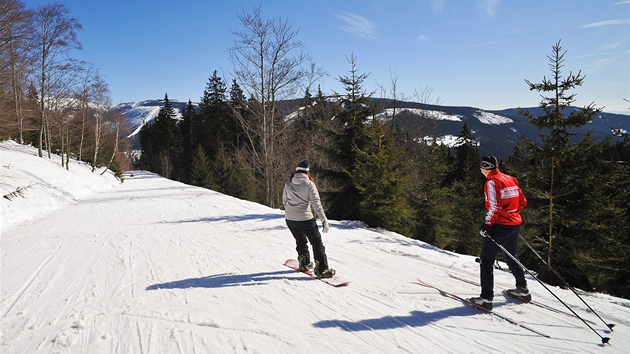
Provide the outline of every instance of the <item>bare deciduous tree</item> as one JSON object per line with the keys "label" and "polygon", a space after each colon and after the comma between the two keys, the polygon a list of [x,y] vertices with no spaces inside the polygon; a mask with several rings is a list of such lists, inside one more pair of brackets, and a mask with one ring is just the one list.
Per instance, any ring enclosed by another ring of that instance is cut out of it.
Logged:
{"label": "bare deciduous tree", "polygon": [[5,129],[2,133],[12,136],[17,133],[17,139],[20,143],[24,142],[23,136],[25,112],[24,106],[27,89],[27,75],[30,65],[30,51],[28,25],[32,13],[26,9],[24,4],[18,0],[0,0],[0,87],[4,88],[0,92],[0,102],[3,106],[2,113],[2,122]]}
{"label": "bare deciduous tree", "polygon": [[95,139],[94,144],[94,153],[92,165],[92,171],[93,173],[98,163],[98,155],[101,144],[101,139],[103,136],[103,122],[105,114],[111,109],[111,97],[108,85],[102,78],[100,75],[96,74],[94,80],[94,93],[95,95],[93,103],[95,104],[94,113],[94,135]]}
{"label": "bare deciduous tree", "polygon": [[311,78],[308,65],[311,61],[309,56],[302,52],[303,43],[296,39],[298,32],[293,30],[286,20],[281,18],[270,20],[264,19],[261,14],[261,8],[257,7],[249,14],[243,13],[238,18],[243,26],[243,30],[231,32],[236,36],[233,47],[229,50],[235,77],[250,99],[250,111],[248,115],[236,114],[245,130],[249,140],[249,160],[254,169],[264,178],[265,188],[265,203],[273,207],[276,199],[277,177],[280,164],[277,157],[276,145],[281,136],[284,123],[282,114],[278,101],[294,97],[303,81]]}
{"label": "bare deciduous tree", "polygon": [[37,64],[38,68],[35,76],[40,123],[38,142],[39,157],[43,157],[42,149],[45,135],[49,158],[51,141],[49,113],[57,100],[69,98],[72,77],[78,71],[78,67],[68,55],[70,49],[82,49],[81,44],[78,40],[77,33],[82,27],[78,20],[69,16],[69,12],[65,5],[56,2],[51,4],[43,5],[35,10],[32,23],[33,38],[36,49]]}

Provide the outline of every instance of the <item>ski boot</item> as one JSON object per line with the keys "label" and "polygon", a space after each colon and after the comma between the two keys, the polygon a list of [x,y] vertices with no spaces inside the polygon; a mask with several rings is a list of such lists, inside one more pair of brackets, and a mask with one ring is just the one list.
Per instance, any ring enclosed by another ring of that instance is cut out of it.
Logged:
{"label": "ski boot", "polygon": [[481,307],[487,310],[492,311],[493,307],[493,303],[492,300],[489,300],[482,297],[476,297],[472,298],[468,298],[467,301],[473,304]]}
{"label": "ski boot", "polygon": [[508,289],[504,290],[504,293],[509,296],[524,302],[530,302],[532,297],[530,293],[529,292],[527,287],[517,286],[516,288],[512,289]]}

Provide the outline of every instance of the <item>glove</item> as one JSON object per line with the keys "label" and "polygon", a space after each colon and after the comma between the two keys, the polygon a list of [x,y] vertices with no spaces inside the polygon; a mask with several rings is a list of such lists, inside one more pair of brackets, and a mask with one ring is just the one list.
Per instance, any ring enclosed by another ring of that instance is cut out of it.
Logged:
{"label": "glove", "polygon": [[490,232],[492,228],[492,226],[488,225],[484,223],[484,224],[480,226],[479,231],[483,236],[487,236],[490,237]]}
{"label": "glove", "polygon": [[330,227],[328,222],[329,221],[325,220],[323,222],[323,232],[326,233],[328,232]]}

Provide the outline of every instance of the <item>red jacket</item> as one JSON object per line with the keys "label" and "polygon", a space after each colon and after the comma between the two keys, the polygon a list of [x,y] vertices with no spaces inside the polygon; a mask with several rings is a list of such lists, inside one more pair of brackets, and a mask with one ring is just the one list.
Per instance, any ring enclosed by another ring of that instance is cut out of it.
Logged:
{"label": "red jacket", "polygon": [[496,224],[510,226],[520,225],[522,221],[520,213],[528,203],[524,196],[516,178],[501,172],[496,168],[488,174],[487,179],[484,185],[485,201],[485,205],[488,211],[485,217],[485,223],[490,226]]}

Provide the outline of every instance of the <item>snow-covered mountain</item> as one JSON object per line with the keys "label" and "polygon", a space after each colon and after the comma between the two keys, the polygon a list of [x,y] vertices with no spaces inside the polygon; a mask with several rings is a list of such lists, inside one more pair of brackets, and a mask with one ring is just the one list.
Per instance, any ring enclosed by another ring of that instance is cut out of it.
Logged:
{"label": "snow-covered mountain", "polygon": [[[132,128],[132,132],[129,136],[134,136],[138,134],[143,125],[149,123],[156,118],[160,110],[165,104],[165,99],[152,99],[150,100],[145,100],[119,104],[112,108],[115,110],[126,116],[128,122]],[[181,118],[183,112],[187,104],[188,103],[169,99],[169,101],[176,113],[178,118]]]}
{"label": "snow-covered mountain", "polygon": [[[445,144],[452,145],[462,130],[465,122],[478,141],[481,155],[491,153],[505,159],[513,150],[513,143],[522,134],[533,140],[537,140],[541,132],[533,126],[513,108],[497,111],[487,111],[482,109],[470,107],[456,107],[427,105],[411,102],[397,102],[396,115],[400,125],[408,124],[410,116],[422,117],[426,119],[440,122],[436,124],[428,124],[433,129],[438,128],[439,141]],[[164,105],[164,99],[155,99],[119,104],[113,108],[128,116],[128,120],[134,132],[129,136],[135,136],[140,130],[143,125],[153,120]],[[574,131],[579,136],[592,130],[596,139],[601,139],[611,134],[611,129],[621,129],[625,131],[630,131],[630,116],[602,112],[588,125]],[[169,100],[179,117],[188,103],[175,100]],[[394,108],[386,108],[378,114],[390,118],[393,114]],[[536,115],[542,115],[541,108],[524,108]],[[299,101],[292,101],[295,111],[300,110]],[[432,139],[434,132],[430,131],[429,135],[421,138]],[[571,106],[566,113],[574,109],[579,109]]]}
{"label": "snow-covered mountain", "polygon": [[[478,266],[473,257],[456,254],[380,229],[370,229],[360,223],[331,219],[331,230],[323,236],[330,265],[351,284],[338,289],[282,266],[286,259],[296,257],[294,241],[284,222],[284,212],[208,190],[175,182],[145,171],[127,171],[124,183],[118,183],[111,173],[91,173],[89,167],[72,161],[68,172],[60,164],[60,157],[39,158],[35,148],[4,141],[0,145],[0,189],[3,196],[30,185],[13,199],[1,198],[0,353],[254,353],[258,354],[311,353],[575,353],[627,353],[630,346],[630,300],[577,290],[595,312],[590,311],[571,291],[549,286],[552,292],[567,304],[568,309],[531,277],[527,277],[534,300],[541,305],[517,303],[500,295],[502,289],[513,286],[512,274],[495,271],[495,312],[522,324],[518,326],[496,316],[481,312],[417,282],[417,278],[464,297],[478,296],[479,286],[449,277],[449,273],[473,282],[478,280]],[[606,328],[607,323],[617,324],[612,333]],[[610,344],[602,345],[602,338],[610,338]]]}

